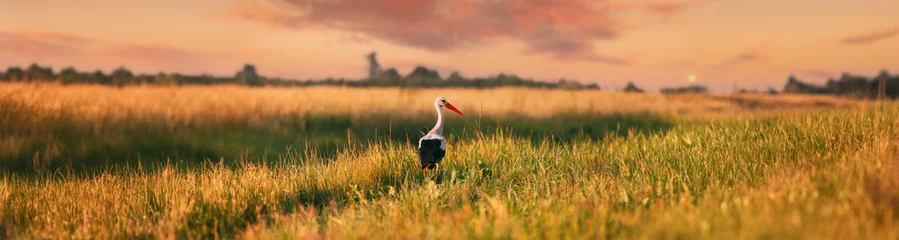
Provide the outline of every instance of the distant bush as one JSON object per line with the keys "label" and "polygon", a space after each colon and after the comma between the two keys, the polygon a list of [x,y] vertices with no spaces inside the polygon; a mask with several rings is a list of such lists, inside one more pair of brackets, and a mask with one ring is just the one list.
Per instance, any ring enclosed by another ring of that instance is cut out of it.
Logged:
{"label": "distant bush", "polygon": [[51,81],[55,80],[55,76],[51,68],[47,67],[42,67],[36,64],[32,64],[24,73],[24,80],[29,81]]}
{"label": "distant bush", "polygon": [[129,85],[135,83],[135,79],[133,73],[127,69],[123,67],[121,67],[114,70],[111,76],[112,81],[114,85],[119,86]]}
{"label": "distant bush", "polygon": [[644,90],[640,88],[639,88],[632,82],[628,82],[627,86],[622,90],[625,92],[633,92],[640,93],[644,92]]}
{"label": "distant bush", "polygon": [[855,76],[848,73],[844,73],[839,80],[829,79],[825,85],[821,86],[803,82],[799,80],[794,76],[790,76],[784,88],[785,93],[823,94],[848,96],[862,98],[875,98],[882,94],[886,98],[894,99],[899,97],[899,76],[892,76],[886,71],[881,71],[877,77],[869,78],[862,76]]}

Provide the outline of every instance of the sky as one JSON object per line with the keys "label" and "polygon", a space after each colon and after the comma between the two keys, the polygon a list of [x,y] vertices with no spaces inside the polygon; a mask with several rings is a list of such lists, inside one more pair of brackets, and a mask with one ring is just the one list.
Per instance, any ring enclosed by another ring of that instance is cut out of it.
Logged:
{"label": "sky", "polygon": [[394,67],[405,75],[418,65],[436,69],[445,77],[454,70],[469,78],[507,73],[538,80],[553,81],[563,78],[598,84],[605,89],[622,89],[629,81],[647,89],[682,86],[694,83],[706,85],[715,92],[730,92],[734,87],[763,90],[771,87],[781,89],[791,74],[806,82],[821,83],[846,73],[873,76],[884,70],[899,74],[899,1],[891,0],[551,0],[166,0],[144,1],[140,0],[0,0],[0,67],[39,64],[59,69],[70,65],[80,70],[110,70],[122,66],[141,73],[172,72],[231,76],[245,64],[254,64],[261,75],[291,79],[360,78],[367,76],[366,54],[376,50],[381,67]]}

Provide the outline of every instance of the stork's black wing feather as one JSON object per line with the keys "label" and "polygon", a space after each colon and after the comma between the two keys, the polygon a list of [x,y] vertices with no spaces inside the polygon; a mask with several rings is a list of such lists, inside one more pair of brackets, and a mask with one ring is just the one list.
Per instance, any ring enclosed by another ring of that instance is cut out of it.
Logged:
{"label": "stork's black wing feather", "polygon": [[418,150],[419,158],[422,168],[434,169],[437,163],[440,163],[445,155],[445,151],[440,148],[441,144],[441,139],[429,139],[425,140],[421,140],[421,144]]}

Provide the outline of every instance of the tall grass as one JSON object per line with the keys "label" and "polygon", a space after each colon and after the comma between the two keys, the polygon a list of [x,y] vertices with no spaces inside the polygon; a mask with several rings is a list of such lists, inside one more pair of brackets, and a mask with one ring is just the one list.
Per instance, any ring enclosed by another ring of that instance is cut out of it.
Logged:
{"label": "tall grass", "polygon": [[432,126],[435,118],[431,103],[436,96],[445,95],[468,115],[464,117],[453,116],[448,118],[449,129],[462,138],[501,128],[508,130],[511,135],[529,137],[536,141],[548,136],[561,140],[569,140],[582,133],[596,140],[609,134],[624,135],[630,128],[646,132],[665,130],[675,124],[676,116],[731,114],[788,109],[792,110],[818,106],[831,107],[858,106],[858,102],[828,97],[773,97],[761,95],[743,95],[720,97],[692,96],[667,96],[656,94],[630,94],[609,92],[519,89],[476,90],[472,89],[368,89],[325,87],[303,88],[250,88],[233,86],[135,87],[118,88],[88,85],[62,86],[50,84],[22,84],[6,83],[0,86],[0,144],[6,151],[0,152],[0,166],[18,171],[29,170],[52,170],[62,168],[88,169],[94,166],[151,164],[168,161],[194,163],[223,158],[228,162],[245,155],[255,161],[270,161],[293,150],[315,149],[320,155],[331,156],[349,143],[377,140],[413,143]]}
{"label": "tall grass", "polygon": [[[462,134],[448,133],[449,151],[438,184],[422,180],[413,145],[381,137],[348,143],[326,157],[312,149],[283,152],[273,161],[251,161],[255,156],[247,154],[232,165],[213,160],[192,168],[173,163],[157,169],[117,166],[89,174],[65,168],[40,174],[7,172],[0,176],[0,232],[10,238],[227,238],[269,239],[274,238],[398,238],[402,239],[537,238],[783,238],[894,239],[899,237],[899,140],[899,105],[892,103],[881,107],[735,116],[698,119],[677,115],[665,115],[666,127],[626,128],[621,132],[567,134],[564,142],[554,139],[558,133],[549,131],[537,138],[501,128],[487,129]],[[38,124],[35,131],[69,123],[71,118],[57,117],[52,124]],[[591,121],[572,117],[543,123]],[[536,125],[520,125],[526,128],[540,128]],[[47,112],[35,111],[22,114],[42,114]],[[522,118],[538,121],[540,117]]]}
{"label": "tall grass", "polygon": [[117,88],[95,85],[62,86],[53,84],[0,83],[0,97],[19,102],[49,112],[64,110],[91,121],[152,118],[163,121],[156,124],[175,124],[214,125],[238,122],[246,125],[278,128],[278,119],[285,117],[310,115],[351,115],[353,120],[364,121],[372,115],[385,114],[399,118],[415,118],[425,115],[432,118],[433,108],[431,104],[436,96],[444,96],[466,113],[498,117],[512,116],[551,117],[561,114],[638,114],[647,113],[669,115],[705,113],[721,113],[730,114],[753,109],[784,109],[819,106],[838,107],[856,106],[858,102],[826,96],[785,95],[775,96],[748,94],[713,97],[688,95],[662,95],[658,93],[635,94],[618,92],[547,90],[526,88],[474,89],[422,89],[317,87],[299,88],[249,88],[237,86],[186,86],[174,87],[144,86]]}

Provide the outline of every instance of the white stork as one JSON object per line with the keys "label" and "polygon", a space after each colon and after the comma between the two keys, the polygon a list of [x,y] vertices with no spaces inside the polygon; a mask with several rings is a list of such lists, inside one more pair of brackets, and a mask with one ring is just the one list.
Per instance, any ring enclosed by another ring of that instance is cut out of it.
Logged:
{"label": "white stork", "polygon": [[435,127],[419,140],[418,153],[420,162],[423,170],[424,178],[428,179],[428,169],[432,169],[436,168],[435,175],[439,172],[439,165],[446,153],[446,141],[442,134],[444,125],[443,106],[458,114],[464,116],[461,112],[448,102],[444,97],[440,96],[435,99],[434,103],[437,113],[438,118]]}

